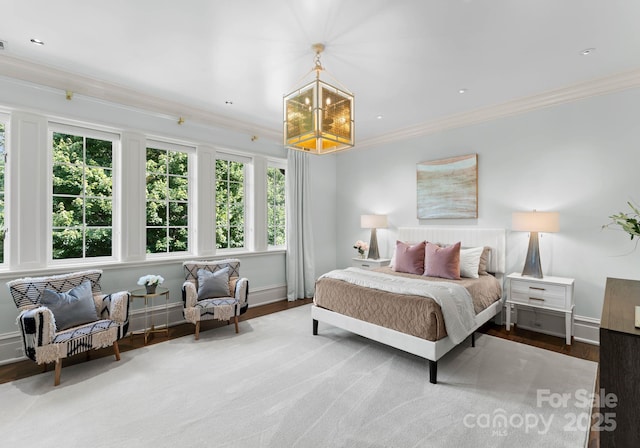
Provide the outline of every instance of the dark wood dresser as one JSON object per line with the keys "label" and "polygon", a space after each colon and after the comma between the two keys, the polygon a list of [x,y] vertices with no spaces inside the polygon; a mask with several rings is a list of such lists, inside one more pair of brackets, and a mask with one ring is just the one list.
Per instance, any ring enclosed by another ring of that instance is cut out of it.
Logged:
{"label": "dark wood dresser", "polygon": [[[615,394],[617,398],[617,407],[604,407],[602,399],[600,412],[604,419],[601,424],[600,441],[600,448],[631,448],[640,447],[640,329],[635,328],[635,306],[640,306],[640,281],[611,278],[607,278],[600,330],[600,384],[601,394]],[[615,419],[615,430],[606,430],[612,426],[606,419],[606,414]]]}

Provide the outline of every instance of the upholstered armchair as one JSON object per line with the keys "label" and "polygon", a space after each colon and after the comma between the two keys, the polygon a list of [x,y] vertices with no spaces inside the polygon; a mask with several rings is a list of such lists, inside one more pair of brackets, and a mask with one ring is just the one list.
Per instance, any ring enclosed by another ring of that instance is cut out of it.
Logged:
{"label": "upholstered armchair", "polygon": [[227,259],[214,261],[187,261],[183,263],[186,275],[182,290],[184,309],[184,316],[187,321],[195,324],[195,340],[199,339],[200,321],[215,319],[229,322],[233,319],[235,323],[235,330],[238,334],[238,316],[246,312],[248,308],[248,294],[249,290],[248,279],[240,277],[240,259]]}
{"label": "upholstered armchair", "polygon": [[102,270],[88,270],[73,273],[44,277],[21,278],[7,283],[14,301],[20,312],[17,319],[23,338],[25,354],[36,363],[46,365],[55,361],[55,371],[54,386],[60,385],[62,359],[80,353],[113,345],[116,360],[120,360],[118,341],[127,333],[129,322],[129,293],[125,291],[109,294],[102,294],[100,284]]}

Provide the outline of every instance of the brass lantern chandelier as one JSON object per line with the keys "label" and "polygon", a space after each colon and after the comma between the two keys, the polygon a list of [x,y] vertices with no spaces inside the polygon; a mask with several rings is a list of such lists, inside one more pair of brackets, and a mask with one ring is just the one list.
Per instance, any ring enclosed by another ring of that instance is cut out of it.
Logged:
{"label": "brass lantern chandelier", "polygon": [[323,44],[319,43],[311,46],[315,53],[315,67],[311,70],[316,72],[316,76],[313,81],[284,96],[284,145],[289,148],[315,154],[326,154],[354,147],[354,95],[345,89],[340,89],[320,80],[320,74],[324,69],[320,62],[320,55],[325,48]]}

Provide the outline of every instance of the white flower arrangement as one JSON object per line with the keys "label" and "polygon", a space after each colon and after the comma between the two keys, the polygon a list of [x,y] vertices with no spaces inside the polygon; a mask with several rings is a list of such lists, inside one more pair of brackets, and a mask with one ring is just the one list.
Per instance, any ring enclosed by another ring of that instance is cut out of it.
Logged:
{"label": "white flower arrangement", "polygon": [[147,275],[140,277],[137,283],[139,285],[149,286],[156,285],[156,286],[161,284],[164,282],[164,278],[162,276],[158,275]]}

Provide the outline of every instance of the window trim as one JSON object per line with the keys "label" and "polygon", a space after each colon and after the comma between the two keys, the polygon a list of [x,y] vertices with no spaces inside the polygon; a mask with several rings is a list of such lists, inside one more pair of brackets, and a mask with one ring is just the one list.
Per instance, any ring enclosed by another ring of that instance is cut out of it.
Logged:
{"label": "window trim", "polygon": [[[285,243],[282,245],[270,245],[267,237],[267,246],[268,250],[286,250],[288,241],[287,224],[287,206],[288,198],[286,186],[286,179],[288,170],[287,161],[284,159],[279,159],[267,158],[267,160],[265,176],[267,180],[267,191],[269,178],[268,172],[269,168],[281,169],[285,170],[285,223],[284,227],[285,237]],[[266,226],[267,235],[268,235],[269,226],[268,215],[267,213]],[[268,190],[265,196],[268,197]],[[269,205],[267,202],[267,208]]]}
{"label": "window trim", "polygon": [[[233,153],[218,150],[215,154],[215,158],[213,166],[214,216],[214,237],[213,246],[216,254],[231,254],[241,252],[253,252],[253,244],[254,236],[249,223],[252,217],[252,213],[250,209],[253,205],[253,198],[254,194],[253,187],[253,182],[250,178],[253,174],[253,158]],[[216,239],[217,219],[217,204],[215,200],[216,186],[217,181],[215,164],[218,160],[222,160],[243,163],[243,182],[244,204],[243,210],[244,218],[244,243],[242,247],[236,248],[218,248]]]}
{"label": "window trim", "polygon": [[[121,260],[120,247],[120,237],[121,233],[120,222],[121,205],[120,196],[121,174],[121,151],[122,139],[119,133],[49,121],[47,128],[47,183],[48,187],[47,202],[47,223],[46,228],[47,236],[46,265],[53,267],[78,265],[88,262],[117,262]],[[53,259],[53,174],[53,133],[70,134],[87,138],[112,141],[112,226],[111,256]]]}
{"label": "window trim", "polygon": [[196,156],[197,154],[196,147],[188,145],[155,138],[147,138],[145,143],[144,170],[144,175],[146,180],[146,165],[147,156],[146,152],[149,148],[170,151],[186,153],[188,158],[188,169],[187,176],[188,186],[187,205],[188,203],[187,244],[188,250],[184,251],[153,253],[146,252],[146,233],[148,228],[146,220],[146,210],[147,204],[146,183],[145,179],[143,202],[145,210],[145,216],[143,226],[145,258],[151,260],[189,256],[194,253],[195,237],[194,233],[195,229],[194,223],[197,218],[196,204],[196,195],[194,192],[196,185],[194,174],[197,170],[196,165],[197,160]]}
{"label": "window trim", "polygon": [[10,248],[8,232],[8,228],[10,209],[10,192],[7,191],[7,187],[10,186],[10,167],[8,155],[10,150],[10,115],[0,111],[0,122],[4,127],[4,152],[5,156],[4,167],[4,185],[1,186],[4,196],[4,207],[3,214],[4,228],[2,228],[3,234],[0,242],[3,246],[3,258],[0,262],[0,269],[8,268],[10,256],[9,252]]}

